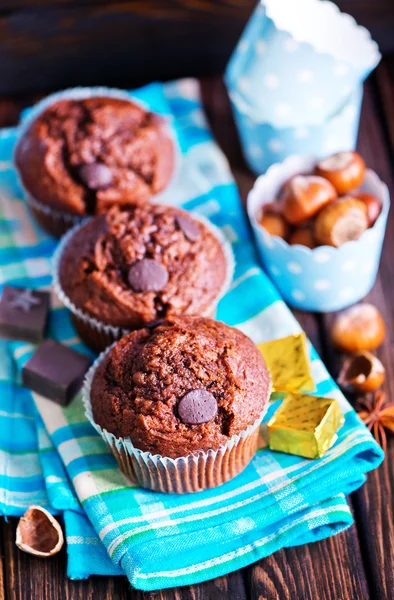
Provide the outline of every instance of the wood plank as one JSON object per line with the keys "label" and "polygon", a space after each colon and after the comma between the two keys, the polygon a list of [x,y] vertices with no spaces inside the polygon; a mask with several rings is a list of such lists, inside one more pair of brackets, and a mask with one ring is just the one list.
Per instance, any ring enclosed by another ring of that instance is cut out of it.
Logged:
{"label": "wood plank", "polygon": [[[394,587],[394,522],[392,508],[394,504],[394,480],[392,468],[394,461],[394,437],[389,440],[386,459],[381,467],[368,475],[367,482],[362,488],[353,494],[352,498],[363,559],[372,598],[391,599]],[[394,357],[392,340],[394,339],[394,310],[393,295],[394,267],[392,259],[394,251],[394,214],[390,212],[378,278],[374,288],[365,299],[379,308],[384,318],[387,328],[387,336],[384,344],[376,353],[386,367],[387,380],[385,387],[388,398],[394,398]],[[358,147],[368,166],[376,171],[388,185],[392,196],[394,191],[394,182],[385,135],[387,123],[381,123],[378,118],[381,106],[371,81],[365,92],[359,138]],[[337,352],[333,351],[326,356],[327,364],[333,375],[337,375],[342,358]],[[326,314],[323,319],[328,336],[335,315]],[[383,66],[378,68],[377,79],[382,82],[382,72],[387,67]]]}
{"label": "wood plank", "polygon": [[4,546],[4,552],[6,568],[5,585],[7,600],[76,600],[82,598],[86,600],[110,600],[114,598],[121,600],[142,600],[143,596],[138,593],[128,594],[129,585],[126,578],[100,578],[96,577],[83,581],[72,581],[66,578],[66,552],[64,548],[57,556],[46,559],[38,558],[20,551],[15,545],[16,519],[11,519],[8,523],[3,522],[2,527]]}
{"label": "wood plank", "polygon": [[[284,550],[244,570],[247,579],[249,596],[252,592],[262,598],[286,597],[319,598],[367,598],[368,594],[363,573],[355,528],[333,538],[310,546]],[[26,594],[36,592],[44,582],[54,595],[48,594],[42,597],[57,600],[55,587],[65,593],[67,598],[85,597],[100,600],[104,598],[161,598],[166,600],[171,598],[246,598],[245,593],[239,573],[197,586],[142,595],[129,589],[124,578],[93,578],[88,582],[65,582],[63,554],[33,568],[30,561],[38,560],[22,554],[13,547],[13,539],[15,523],[5,525],[7,540],[7,562],[10,572],[7,576],[10,599],[30,598]],[[235,166],[243,197],[253,181],[253,176],[247,173],[240,157],[240,150],[230,129],[232,120],[228,111],[222,103],[218,90],[223,87],[221,83],[205,81],[204,95],[217,137],[230,157],[231,163]],[[313,316],[300,313],[298,317],[318,348],[319,339],[318,323]],[[322,572],[330,573],[329,579],[323,579]],[[206,101],[211,95],[213,104]]]}
{"label": "wood plank", "polygon": [[[110,85],[123,87],[142,84],[156,79],[165,80],[178,77],[217,74],[222,71],[255,5],[255,0],[169,0],[164,3],[160,0],[120,0],[112,2],[85,0],[14,0],[0,0],[0,93],[9,94],[27,90],[45,90],[80,85]],[[391,0],[376,0],[372,3],[365,0],[339,0],[342,10],[352,13],[360,23],[369,27],[385,52],[394,51],[394,8]]]}
{"label": "wood plank", "polygon": [[[394,48],[394,39],[392,35],[394,24],[394,12],[391,0],[343,0],[338,0],[337,3],[341,10],[351,15],[362,25],[370,29],[373,38],[377,40],[383,52],[392,52]],[[71,9],[79,10],[93,5],[100,6],[111,4],[137,4],[137,11],[142,9],[146,14],[156,16],[159,3],[148,0],[141,2],[126,0],[118,0],[110,3],[106,0],[0,0],[0,14],[5,17],[18,15],[27,18],[39,11],[45,21],[54,8]],[[176,9],[183,11],[183,21],[193,20],[198,12],[208,11],[214,15],[228,8],[233,11],[237,10],[241,28],[245,24],[255,4],[255,0],[206,0],[202,2],[196,2],[192,0],[167,0],[164,10],[161,1],[160,15]],[[59,47],[64,43],[61,35],[55,31]],[[208,42],[214,51],[215,40]],[[86,32],[89,37],[93,32],[88,28]],[[207,42],[200,39],[200,46]],[[75,20],[70,26],[76,26]],[[76,55],[73,60],[78,60]],[[85,13],[81,12],[81,17]],[[36,53],[39,48],[35,48]],[[38,51],[42,52],[42,48]]]}
{"label": "wood plank", "polygon": [[220,577],[210,581],[195,585],[158,591],[156,592],[146,593],[142,595],[141,600],[247,600],[244,582],[241,571],[237,571],[224,577]]}
{"label": "wood plank", "polygon": [[126,577],[100,577],[94,576],[84,581],[72,581],[66,578],[66,553],[65,548],[57,555],[48,559],[38,558],[20,551],[15,545],[15,535],[17,519],[12,519],[7,523],[3,521],[0,525],[0,538],[4,543],[0,547],[0,551],[6,566],[4,580],[2,580],[2,571],[0,562],[0,600],[81,600],[142,600],[246,600],[245,585],[240,571],[198,585],[147,593],[132,589]]}
{"label": "wood plank", "polygon": [[3,525],[3,519],[0,522],[0,600],[6,600],[6,582],[5,578],[6,560],[2,529]]}
{"label": "wood plank", "polygon": [[[80,7],[92,5],[101,5],[118,3],[122,3],[126,4],[132,2],[140,6],[145,5],[148,13],[152,6],[159,7],[160,0],[147,0],[143,2],[140,0],[115,0],[115,2],[108,2],[108,0],[0,0],[0,14],[4,12],[16,12],[23,9],[38,9],[45,10],[57,5],[72,7]],[[193,0],[166,0],[166,6],[160,6],[161,11],[169,9],[178,8],[184,10],[221,10],[226,6],[231,8],[238,7],[247,5],[254,6],[255,2],[252,0],[207,0],[197,3]],[[381,8],[385,6],[386,0],[378,0],[378,4]],[[341,0],[349,5],[353,0]],[[376,11],[369,11],[372,14]]]}
{"label": "wood plank", "polygon": [[[375,598],[391,599],[394,588],[394,517],[392,508],[394,504],[394,439],[392,435],[388,442],[387,454],[384,462],[380,468],[369,475],[367,484],[354,494],[354,503],[362,547],[367,560],[367,567],[370,571],[370,585],[371,593]],[[374,100],[374,108],[383,108],[384,121],[364,119],[360,133],[359,146],[370,167],[376,170],[389,187],[392,199],[394,192],[394,175],[388,152],[384,152],[385,135],[388,126],[392,136],[393,132],[393,104],[394,95],[393,60],[378,69],[377,80],[381,82],[384,74],[391,67],[390,88],[379,86],[380,95],[370,99],[366,98],[365,110],[370,111],[369,105]],[[393,260],[394,252],[394,212],[390,211],[377,284],[366,299],[378,307],[382,313],[387,327],[387,336],[385,342],[377,353],[386,368],[386,382],[385,389],[389,400],[394,400],[394,311],[393,292],[394,270]],[[391,137],[391,157],[394,149],[394,137]]]}
{"label": "wood plank", "polygon": [[145,0],[102,4],[68,5],[57,5],[41,10],[23,10],[0,15],[0,94],[8,94],[31,89],[44,90],[79,85],[110,85],[122,87],[186,76],[216,73],[223,69],[232,50],[254,5],[254,1],[238,2],[196,2],[192,1],[182,2],[174,0],[164,3],[159,0]]}
{"label": "wood plank", "polygon": [[394,54],[385,58],[381,65],[377,70],[375,75],[378,92],[377,99],[381,115],[384,123],[383,132],[387,134],[389,147],[392,157],[394,153]]}
{"label": "wood plank", "polygon": [[303,600],[367,600],[369,596],[365,577],[364,577],[356,531],[354,526],[349,530],[331,538],[312,544],[281,550],[246,569],[247,582],[250,598],[262,600],[287,600],[299,598]]}
{"label": "wood plank", "polygon": [[[307,598],[323,600],[343,598],[351,600],[355,598],[364,599],[368,598],[367,582],[364,572],[356,528],[354,527],[333,538],[311,545],[282,550],[244,569],[250,598],[262,599]],[[216,139],[228,158],[239,187],[242,199],[245,204],[247,194],[256,178],[246,167],[236,134],[230,106],[223,82],[218,77],[202,80],[202,95],[206,112]],[[294,310],[294,314],[308,335],[318,352],[322,353],[321,324],[321,317],[313,314]]]}

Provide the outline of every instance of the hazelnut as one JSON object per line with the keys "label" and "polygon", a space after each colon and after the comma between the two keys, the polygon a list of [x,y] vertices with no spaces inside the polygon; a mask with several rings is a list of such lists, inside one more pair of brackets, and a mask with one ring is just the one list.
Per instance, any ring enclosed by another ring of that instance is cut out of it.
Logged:
{"label": "hazelnut", "polygon": [[300,227],[295,229],[290,236],[289,241],[289,245],[294,245],[299,244],[312,249],[316,247],[312,229],[309,225],[305,227]]}
{"label": "hazelnut", "polygon": [[267,214],[282,215],[283,210],[283,206],[281,202],[277,200],[272,202],[264,204],[263,210],[264,214]]}
{"label": "hazelnut", "polygon": [[361,185],[364,179],[366,167],[363,158],[356,152],[340,152],[322,160],[317,164],[316,171],[317,175],[325,178],[333,184],[339,195],[345,194]]}
{"label": "hazelnut", "polygon": [[380,214],[382,207],[380,200],[375,196],[366,192],[359,191],[352,193],[352,196],[360,200],[365,204],[367,213],[368,227],[373,226]]}
{"label": "hazelnut", "polygon": [[30,506],[23,516],[20,518],[16,532],[16,544],[18,548],[28,553],[43,557],[49,557],[59,552],[63,545],[64,541],[63,533],[59,523],[48,511],[39,506]]}
{"label": "hazelnut", "polygon": [[374,392],[383,385],[385,377],[385,369],[380,360],[369,352],[361,352],[345,360],[338,379],[338,382],[340,386],[351,391],[358,391],[363,393]]}
{"label": "hazelnut", "polygon": [[368,228],[368,224],[365,205],[362,201],[350,196],[345,196],[323,208],[316,218],[314,229],[315,240],[320,244],[338,247],[349,241],[357,240],[364,232]]}
{"label": "hazelnut", "polygon": [[288,226],[284,219],[278,214],[268,213],[264,212],[260,220],[260,225],[271,235],[280,237],[286,239],[288,235]]}
{"label": "hazelnut", "polygon": [[313,175],[297,175],[289,180],[284,186],[280,200],[283,202],[283,214],[289,223],[296,225],[300,224],[306,221],[326,205],[336,199],[337,195],[335,189],[330,182],[323,178]]}
{"label": "hazelnut", "polygon": [[376,307],[367,303],[362,303],[349,308],[337,317],[334,323],[332,331],[332,341],[335,346],[346,352],[356,352],[374,349],[381,345],[385,337],[386,328],[382,316]]}

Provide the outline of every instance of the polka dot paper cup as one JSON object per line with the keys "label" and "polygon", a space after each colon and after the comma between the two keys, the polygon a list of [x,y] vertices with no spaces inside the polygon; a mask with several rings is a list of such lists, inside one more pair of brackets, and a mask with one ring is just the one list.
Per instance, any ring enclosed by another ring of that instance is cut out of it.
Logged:
{"label": "polka dot paper cup", "polygon": [[230,97],[234,116],[241,142],[244,156],[250,168],[257,174],[264,173],[272,164],[283,161],[287,157],[294,154],[301,155],[310,154],[320,158],[339,151],[354,149],[356,145],[362,98],[362,87],[358,86],[339,112],[330,119],[317,125],[278,128],[269,123],[263,121],[260,116],[243,98],[235,92],[230,91]]}
{"label": "polka dot paper cup", "polygon": [[299,245],[290,245],[281,238],[269,234],[257,223],[264,205],[274,201],[286,180],[297,174],[311,172],[316,164],[316,157],[291,156],[282,163],[273,165],[266,174],[258,178],[248,196],[247,207],[259,253],[266,270],[276,285],[286,302],[299,309],[316,312],[327,312],[340,310],[359,301],[368,293],[375,283],[390,203],[388,188],[372,170],[367,169],[364,183],[361,189],[378,197],[382,204],[382,211],[374,225],[366,231],[358,240],[349,242],[338,248],[323,246],[312,249]]}
{"label": "polka dot paper cup", "polygon": [[348,15],[340,12],[337,6],[331,2],[319,0],[262,0],[256,8],[230,60],[226,73],[226,79],[229,90],[243,97],[246,102],[258,112],[261,120],[279,128],[321,124],[340,110],[354,89],[358,87],[378,64],[381,57],[377,46],[366,29],[357,25],[354,19]]}

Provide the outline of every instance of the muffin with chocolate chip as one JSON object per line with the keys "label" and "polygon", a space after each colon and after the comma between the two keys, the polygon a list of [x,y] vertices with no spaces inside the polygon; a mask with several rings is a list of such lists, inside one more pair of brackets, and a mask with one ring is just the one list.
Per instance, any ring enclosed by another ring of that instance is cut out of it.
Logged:
{"label": "muffin with chocolate chip", "polygon": [[105,214],[94,217],[68,234],[60,246],[55,261],[55,287],[60,298],[71,311],[77,329],[81,337],[96,350],[102,350],[125,332],[143,327],[149,323],[172,316],[186,315],[213,316],[217,303],[232,275],[231,254],[219,231],[182,210],[173,207],[147,203],[124,209],[115,206]]}
{"label": "muffin with chocolate chip", "polygon": [[174,144],[165,120],[124,97],[112,97],[100,96],[77,98],[70,96],[51,103],[34,118],[18,142],[15,154],[15,161],[23,185],[29,196],[29,202],[34,213],[42,225],[53,234],[59,235],[84,216],[104,213],[114,204],[144,203],[167,186],[174,168]]}
{"label": "muffin with chocolate chip", "polygon": [[258,447],[259,425],[268,404],[270,392],[270,376],[261,353],[251,340],[238,330],[210,319],[197,317],[174,317],[155,326],[135,331],[124,337],[98,360],[90,372],[85,389],[85,404],[88,416],[109,445],[123,471],[142,486],[161,491],[182,492],[196,491],[221,484],[235,476],[250,462]]}

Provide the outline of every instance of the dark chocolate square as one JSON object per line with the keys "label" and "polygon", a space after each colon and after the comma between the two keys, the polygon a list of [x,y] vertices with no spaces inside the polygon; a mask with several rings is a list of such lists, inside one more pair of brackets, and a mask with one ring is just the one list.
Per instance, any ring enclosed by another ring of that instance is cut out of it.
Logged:
{"label": "dark chocolate square", "polygon": [[5,339],[22,340],[35,343],[39,343],[43,340],[50,304],[50,294],[46,292],[8,286],[4,286],[0,301],[0,337]]}
{"label": "dark chocolate square", "polygon": [[86,372],[90,366],[91,360],[86,356],[70,348],[51,339],[48,339],[43,342],[23,368],[22,373],[22,377],[23,385],[35,392],[52,400],[62,405],[67,405],[79,390],[82,384]]}

